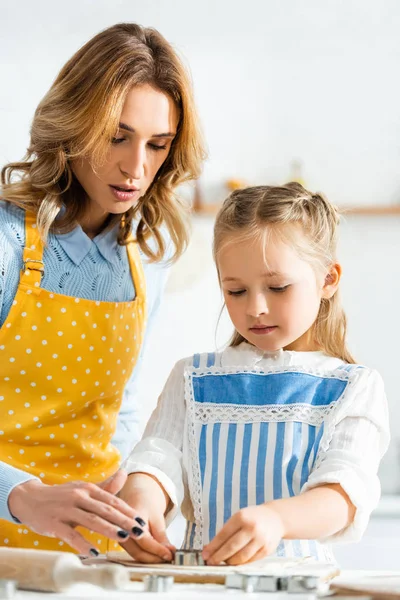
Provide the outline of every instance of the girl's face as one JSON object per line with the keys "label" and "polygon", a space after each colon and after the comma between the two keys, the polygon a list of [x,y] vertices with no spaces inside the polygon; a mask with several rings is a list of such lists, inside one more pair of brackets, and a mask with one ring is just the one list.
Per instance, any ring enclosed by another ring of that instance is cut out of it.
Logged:
{"label": "girl's face", "polygon": [[101,227],[109,214],[122,214],[137,203],[138,199],[146,193],[156,174],[167,157],[177,129],[179,115],[176,105],[168,95],[148,85],[133,87],[128,94],[121,114],[119,128],[113,139],[106,162],[94,171],[88,159],[77,159],[71,164],[76,177],[88,196],[89,206],[85,220],[88,228]]}
{"label": "girl's face", "polygon": [[300,258],[294,249],[274,235],[269,237],[266,247],[261,241],[244,241],[234,235],[218,254],[218,268],[225,301],[230,317],[236,329],[248,342],[265,351],[275,351],[281,349],[301,351],[318,350],[311,334],[311,328],[318,314],[321,299],[331,297],[337,289],[340,276],[340,265],[334,265],[326,278],[317,276],[311,265]]}

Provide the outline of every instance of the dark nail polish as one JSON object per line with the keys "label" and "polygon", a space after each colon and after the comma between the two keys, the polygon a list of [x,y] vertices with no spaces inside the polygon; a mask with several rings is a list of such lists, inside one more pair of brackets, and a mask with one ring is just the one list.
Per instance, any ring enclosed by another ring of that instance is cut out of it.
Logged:
{"label": "dark nail polish", "polygon": [[135,527],[132,528],[132,533],[137,537],[138,537],[143,534],[143,530],[140,528],[135,526]]}
{"label": "dark nail polish", "polygon": [[95,556],[95,557],[99,556],[100,552],[95,548],[91,548],[89,552],[91,556]]}
{"label": "dark nail polish", "polygon": [[117,534],[120,538],[124,539],[128,537],[129,533],[127,531],[123,530],[119,530],[118,532],[117,530]]}
{"label": "dark nail polish", "polygon": [[146,523],[145,522],[142,518],[138,517],[136,517],[135,520],[141,527],[145,527]]}

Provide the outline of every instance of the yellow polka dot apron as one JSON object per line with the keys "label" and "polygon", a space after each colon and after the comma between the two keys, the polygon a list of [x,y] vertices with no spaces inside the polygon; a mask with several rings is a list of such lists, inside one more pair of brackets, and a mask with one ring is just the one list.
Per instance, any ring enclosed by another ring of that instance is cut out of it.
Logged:
{"label": "yellow polka dot apron", "polygon": [[[145,279],[137,245],[133,242],[126,246],[136,294],[135,299],[129,302],[100,302],[53,293],[41,288],[41,277],[45,268],[43,261],[43,245],[37,230],[34,214],[26,213],[26,243],[23,256],[24,264],[16,296],[8,316],[0,331],[0,460],[36,476],[45,484],[58,484],[79,480],[97,483],[103,481],[116,472],[120,463],[120,453],[110,442],[115,430],[124,388],[131,374],[139,354],[144,332],[146,316]],[[38,535],[23,525],[0,520],[0,545],[71,551],[71,547],[56,539]],[[103,553],[108,549],[108,541],[100,535],[81,529],[82,533]]]}

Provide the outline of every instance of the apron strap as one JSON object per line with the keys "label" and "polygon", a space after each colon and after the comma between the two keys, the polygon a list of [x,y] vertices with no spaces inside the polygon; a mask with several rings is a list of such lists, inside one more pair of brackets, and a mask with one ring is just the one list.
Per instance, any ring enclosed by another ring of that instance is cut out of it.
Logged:
{"label": "apron strap", "polygon": [[[144,271],[139,249],[138,243],[133,238],[129,238],[127,246],[127,251],[131,272],[132,277],[134,284],[136,294],[136,298],[142,300],[146,305],[146,283]],[[145,320],[146,322],[146,315],[144,315]]]}
{"label": "apron strap", "polygon": [[37,217],[34,213],[26,212],[25,217],[25,245],[23,255],[23,263],[20,281],[26,283],[29,287],[33,286],[40,287],[40,283],[44,272],[43,256],[44,246],[38,230],[36,221]]}

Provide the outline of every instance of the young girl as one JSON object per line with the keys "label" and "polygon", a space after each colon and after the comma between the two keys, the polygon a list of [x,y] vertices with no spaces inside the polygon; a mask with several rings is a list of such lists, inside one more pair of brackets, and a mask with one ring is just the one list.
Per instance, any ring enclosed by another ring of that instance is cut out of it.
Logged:
{"label": "young girl", "polygon": [[[94,36],[66,63],[36,111],[32,124],[30,145],[24,161],[6,165],[2,171],[0,221],[0,545],[58,550],[75,550],[86,555],[107,551],[108,539],[121,540],[141,532],[141,517],[111,493],[117,491],[121,476],[106,491],[98,485],[113,475],[133,446],[139,403],[135,378],[147,324],[151,327],[165,283],[165,259],[176,259],[185,248],[187,211],[173,191],[180,182],[198,177],[203,151],[189,77],[173,48],[157,31],[131,23],[120,23]],[[79,533],[78,524],[88,529]]]}
{"label": "young girl", "polygon": [[176,363],[142,439],[131,455],[128,467],[130,475],[121,496],[147,520],[149,528],[139,539],[127,542],[126,549],[139,561],[154,561],[171,558],[173,550],[165,536],[165,527],[180,505],[188,523],[183,547],[201,549],[208,564],[214,565],[223,561],[235,565],[272,555],[296,557],[310,555],[321,561],[334,561],[329,542],[358,541],[381,494],[376,470],[388,444],[388,414],[382,380],[376,371],[356,364],[346,346],[346,320],[337,294],[342,270],[336,259],[337,211],[322,195],[310,193],[297,183],[279,187],[260,186],[233,192],[224,203],[215,223],[214,255],[224,298],[235,332],[228,348],[219,353],[201,354]]}

